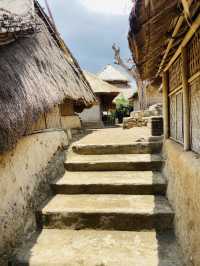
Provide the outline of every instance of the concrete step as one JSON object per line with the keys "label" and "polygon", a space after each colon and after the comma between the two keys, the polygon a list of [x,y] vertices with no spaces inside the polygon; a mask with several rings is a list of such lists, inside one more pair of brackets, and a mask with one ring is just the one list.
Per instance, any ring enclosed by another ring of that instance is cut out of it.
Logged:
{"label": "concrete step", "polygon": [[166,181],[159,172],[145,171],[146,172],[138,171],[125,171],[91,172],[72,172],[66,171],[65,175],[57,182],[52,184],[53,191],[57,194],[128,194],[149,195],[153,194],[158,195],[165,195],[166,189]]}
{"label": "concrete step", "polygon": [[165,197],[145,195],[144,196],[134,195],[56,195],[42,210],[39,217],[44,228],[49,228],[53,229],[57,228],[62,229],[67,228],[80,230],[85,228],[96,229],[132,230],[151,229],[153,228],[161,230],[165,230],[173,227],[173,222],[174,214]]}
{"label": "concrete step", "polygon": [[65,163],[65,168],[70,171],[133,171],[131,170],[138,171],[159,171],[162,166],[162,160],[161,156],[157,155],[145,154],[125,154],[103,155],[79,155],[69,151],[67,160]]}
{"label": "concrete step", "polygon": [[12,264],[14,266],[24,265],[35,266],[53,266],[57,265],[62,266],[141,266],[182,266],[183,264],[181,257],[180,249],[176,242],[175,238],[172,232],[158,233],[154,231],[129,232],[111,231],[103,231],[83,230],[79,231],[71,230],[42,230],[41,235],[36,235],[23,247],[18,251]]}
{"label": "concrete step", "polygon": [[84,155],[92,155],[113,154],[151,154],[160,153],[162,148],[162,142],[134,142],[136,143],[126,144],[86,144],[76,143],[72,146],[72,150],[76,153]]}

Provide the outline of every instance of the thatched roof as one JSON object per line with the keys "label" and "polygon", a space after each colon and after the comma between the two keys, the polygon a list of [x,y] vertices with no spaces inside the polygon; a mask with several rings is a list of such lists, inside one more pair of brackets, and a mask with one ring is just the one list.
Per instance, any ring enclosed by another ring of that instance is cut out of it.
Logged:
{"label": "thatched roof", "polygon": [[35,15],[34,4],[34,0],[1,0],[0,3],[0,45],[3,45],[13,41],[19,36],[27,34],[36,30],[37,25],[36,24]]}
{"label": "thatched roof", "polygon": [[49,32],[43,20],[36,15],[36,23],[41,26],[38,32],[29,36],[19,38],[14,42],[0,48],[0,152],[3,152],[14,147],[18,139],[27,133],[34,122],[38,119],[41,114],[51,109],[55,104],[59,104],[66,98],[86,105],[90,105],[95,101],[95,97],[89,85],[77,64],[68,53],[68,61],[65,55]]}
{"label": "thatched roof", "polygon": [[100,78],[105,81],[110,82],[127,83],[129,83],[129,80],[126,75],[122,73],[117,69],[115,68],[111,65],[107,65],[103,70],[102,72],[98,74],[99,78]]}
{"label": "thatched roof", "polygon": [[120,89],[120,93],[118,95],[114,100],[115,103],[116,101],[117,100],[123,98],[126,100],[127,100],[132,96],[133,92],[133,88],[129,88],[131,89]]}
{"label": "thatched roof", "polygon": [[130,21],[129,44],[131,51],[132,49],[133,58],[139,71],[141,78],[144,80],[152,79],[152,77],[155,77],[162,59],[165,50],[173,29],[177,20],[177,17],[181,14],[182,10],[180,0],[168,0],[170,1],[162,0],[153,0],[149,1],[145,0],[134,0],[134,6],[130,16]]}
{"label": "thatched roof", "polygon": [[84,71],[84,74],[90,84],[92,89],[94,93],[98,95],[101,94],[111,94],[115,96],[119,95],[120,89],[115,86],[112,85],[106,82],[101,79],[96,75],[93,74],[86,71]]}

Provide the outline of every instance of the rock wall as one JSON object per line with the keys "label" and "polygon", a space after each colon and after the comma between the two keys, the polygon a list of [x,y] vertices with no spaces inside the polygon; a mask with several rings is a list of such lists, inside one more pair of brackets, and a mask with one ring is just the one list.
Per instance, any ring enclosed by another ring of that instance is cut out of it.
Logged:
{"label": "rock wall", "polygon": [[175,211],[175,221],[176,233],[183,251],[185,257],[186,265],[189,266],[194,266],[200,265],[200,156],[192,152],[184,152],[182,146],[178,144],[171,140],[166,140],[164,146],[164,154],[166,161],[164,169],[164,174],[168,181],[168,190],[167,192],[169,200]]}
{"label": "rock wall", "polygon": [[33,231],[36,226],[35,212],[38,208],[50,195],[51,191],[49,185],[50,181],[60,176],[64,173],[64,167],[65,153],[63,149],[68,143],[68,137],[61,129],[60,131],[55,131],[35,134],[22,138],[19,142],[16,148],[12,151],[0,156],[0,265],[7,265],[5,261],[11,256],[12,250],[23,241],[23,238]]}

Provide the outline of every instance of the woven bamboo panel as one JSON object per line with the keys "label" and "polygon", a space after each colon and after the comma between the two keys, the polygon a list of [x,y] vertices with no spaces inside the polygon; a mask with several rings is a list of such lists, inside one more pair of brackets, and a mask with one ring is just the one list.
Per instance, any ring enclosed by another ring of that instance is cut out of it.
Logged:
{"label": "woven bamboo panel", "polygon": [[170,95],[170,102],[169,100],[170,104],[170,137],[174,138],[175,140],[176,138],[176,95],[172,95],[171,97]]}
{"label": "woven bamboo panel", "polygon": [[73,116],[74,114],[74,106],[73,101],[69,100],[66,99],[61,105],[60,103],[60,110],[61,116]]}
{"label": "woven bamboo panel", "polygon": [[189,74],[190,78],[192,76],[199,71],[200,71],[200,28],[195,34],[191,40],[188,45],[188,49],[189,65]]}
{"label": "woven bamboo panel", "polygon": [[191,125],[191,144],[192,150],[198,153],[200,153],[200,77],[199,77],[193,81],[190,86],[190,93],[191,109],[190,113]]}
{"label": "woven bamboo panel", "polygon": [[45,115],[43,113],[36,123],[33,124],[31,128],[27,133],[28,134],[30,134],[36,131],[38,131],[46,129]]}
{"label": "woven bamboo panel", "polygon": [[181,63],[182,61],[180,55],[177,59],[172,65],[169,69],[169,90],[170,92],[177,88],[178,87],[182,84],[181,67]]}
{"label": "woven bamboo panel", "polygon": [[61,118],[59,106],[56,106],[52,111],[46,114],[46,119],[47,129],[54,128],[62,128],[61,122]]}
{"label": "woven bamboo panel", "polygon": [[178,92],[180,93],[176,94],[176,138],[179,142],[183,143],[183,96],[182,92]]}

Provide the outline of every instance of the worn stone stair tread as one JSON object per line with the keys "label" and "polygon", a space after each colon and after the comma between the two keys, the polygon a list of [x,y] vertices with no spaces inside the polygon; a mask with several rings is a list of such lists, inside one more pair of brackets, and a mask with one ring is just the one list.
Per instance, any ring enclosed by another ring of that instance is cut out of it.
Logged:
{"label": "worn stone stair tread", "polygon": [[40,212],[43,228],[51,228],[53,229],[58,228],[62,229],[67,228],[78,230],[87,228],[94,229],[125,230],[157,229],[164,230],[172,228],[173,224],[174,214],[165,197],[148,195],[121,195],[117,194],[113,195],[108,194],[100,195],[94,195],[90,194],[84,195],[78,194],[80,195],[56,195]]}
{"label": "worn stone stair tread", "polygon": [[81,194],[85,193],[94,194],[116,194],[114,193],[121,194],[133,194],[152,194],[157,193],[164,194],[166,190],[166,181],[160,172],[146,171],[121,171],[93,172],[74,172],[66,171],[65,175],[60,179],[56,182],[51,185],[56,194],[76,194],[80,193]]}
{"label": "worn stone stair tread", "polygon": [[55,213],[68,213],[72,212],[99,213],[127,213],[148,214],[148,215],[152,214],[161,213],[166,214],[164,213],[174,214],[166,198],[161,196],[143,195],[61,195],[57,194],[49,202],[42,210],[42,214]]}
{"label": "worn stone stair tread", "polygon": [[21,265],[38,266],[53,266],[57,265],[62,266],[131,266],[182,266],[181,256],[179,248],[171,231],[168,231],[164,233],[156,233],[154,230],[150,231],[141,231],[137,232],[133,231],[108,231],[82,230],[78,231],[72,230],[44,230],[39,235],[35,235],[31,241],[30,241],[18,251],[13,263],[13,266]]}
{"label": "worn stone stair tread", "polygon": [[162,146],[162,142],[160,141],[154,142],[156,141],[152,142],[136,142],[124,144],[115,143],[105,144],[101,143],[97,144],[85,144],[78,142],[73,144],[72,146],[72,150],[76,153],[85,155],[100,154],[142,154],[155,153],[159,153],[161,150]]}
{"label": "worn stone stair tread", "polygon": [[125,161],[132,162],[139,162],[137,161],[143,162],[162,161],[162,157],[158,154],[113,154],[93,155],[80,155],[70,151],[68,154],[66,163],[67,162],[69,161],[72,162],[86,162],[90,163],[97,162],[127,162]]}
{"label": "worn stone stair tread", "polygon": [[154,154],[121,154],[87,155],[80,155],[73,152],[69,152],[65,164],[66,169],[74,171],[76,170],[83,171],[87,171],[94,170],[98,171],[113,170],[157,170],[157,168],[161,167],[162,163],[162,159],[160,155]]}

